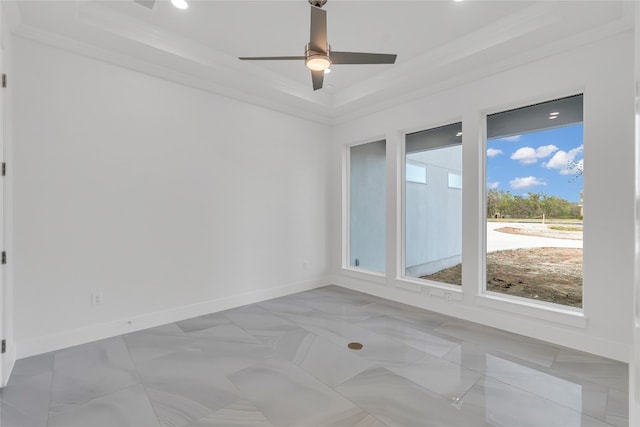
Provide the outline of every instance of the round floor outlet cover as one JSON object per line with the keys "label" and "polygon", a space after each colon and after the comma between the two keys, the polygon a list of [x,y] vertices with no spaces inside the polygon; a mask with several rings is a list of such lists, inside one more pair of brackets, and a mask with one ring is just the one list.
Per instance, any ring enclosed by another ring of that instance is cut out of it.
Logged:
{"label": "round floor outlet cover", "polygon": [[363,348],[363,345],[360,343],[356,342],[352,342],[348,344],[348,348],[354,350],[359,350]]}

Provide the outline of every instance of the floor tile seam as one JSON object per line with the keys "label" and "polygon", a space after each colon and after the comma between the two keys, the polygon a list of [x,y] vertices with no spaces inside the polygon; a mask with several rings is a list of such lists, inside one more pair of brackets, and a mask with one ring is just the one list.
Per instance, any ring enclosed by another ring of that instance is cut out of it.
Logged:
{"label": "floor tile seam", "polygon": [[[222,410],[227,409],[228,409],[228,406],[213,411],[202,417],[186,425],[188,426],[195,423],[197,423],[196,424],[200,422]],[[277,426],[270,421],[264,414],[264,413],[251,402],[249,400],[245,399],[247,401],[253,405],[254,407],[263,417],[266,420],[270,427],[275,427]],[[233,403],[235,403],[243,399],[238,399],[238,400]]]}
{"label": "floor tile seam", "polygon": [[[312,373],[308,371],[297,362],[290,361],[276,354],[274,358],[286,363],[291,363],[318,382],[323,385],[336,394],[350,403],[355,407],[359,409],[364,413],[373,417],[385,427],[390,427],[385,423],[384,423],[375,416],[358,405],[340,392],[335,388],[347,381],[355,377],[365,370],[361,371],[337,385],[336,386],[332,386],[326,383]],[[251,403],[272,425],[277,426],[259,408],[253,400],[243,394],[241,390],[237,390],[241,393],[241,398]],[[224,373],[225,377],[233,384],[233,382],[228,376],[234,373]],[[370,363],[367,359],[363,360]]]}
{"label": "floor tile seam", "polygon": [[371,329],[361,328],[368,332],[390,340],[395,343],[399,343],[400,344],[405,345],[425,355],[429,355],[435,357],[442,358],[449,353],[448,351],[445,355],[439,356],[429,353],[418,347],[409,343],[406,341],[396,337],[386,334],[369,330]]}
{"label": "floor tile seam", "polygon": [[[148,401],[158,422],[159,427],[163,425],[162,423],[151,398],[148,393],[148,389],[154,390],[160,393],[164,393],[168,394],[173,395],[174,393],[156,389],[146,384],[142,375],[140,385],[142,386]],[[247,400],[241,392],[234,385],[234,394],[238,399],[232,402],[234,403],[238,401],[243,399]],[[211,415],[221,409],[221,408],[214,410],[196,401],[201,406],[206,408],[210,411],[206,415],[199,419],[194,421],[196,422]],[[180,395],[179,395],[181,397],[185,397]]]}
{"label": "floor tile seam", "polygon": [[[225,318],[229,321],[228,325],[234,326],[249,336],[253,338],[257,341],[257,344],[262,344],[258,338],[256,338],[254,334],[252,334],[250,330],[242,326],[235,322],[231,318],[224,315]],[[204,341],[215,340],[221,337],[216,337],[212,336],[210,337],[197,337],[199,338],[192,337],[197,341]],[[235,309],[230,309],[224,311],[232,311]],[[247,307],[245,304],[242,308],[243,307]],[[251,342],[246,344],[252,344]],[[211,328],[206,328],[209,329]]]}
{"label": "floor tile seam", "polygon": [[[272,310],[261,307],[258,308],[260,308],[269,314],[273,316],[286,323],[293,324],[291,325],[298,326],[296,321],[295,323],[294,321],[283,316],[273,312]],[[233,324],[237,326],[248,334],[252,336],[254,335],[249,332],[249,330],[236,323],[236,322],[232,320],[234,319],[228,318]],[[257,305],[257,303],[254,303],[247,306],[243,306],[241,307],[246,307],[254,305]],[[233,312],[234,309],[229,310]]]}
{"label": "floor tile seam", "polygon": [[454,347],[445,354],[439,358],[449,362],[457,366],[463,367],[467,369],[474,370],[475,372],[475,370],[464,366],[463,363],[457,363],[452,361],[446,358],[450,355],[450,354],[459,349]]}
{"label": "floor tile seam", "polygon": [[[609,389],[614,388],[607,385],[604,385],[594,381],[594,377],[590,377],[574,373],[567,372],[561,369],[555,368],[552,366],[541,365],[501,351],[494,352],[487,352],[486,354],[501,358],[507,361],[541,373],[546,374],[565,381],[574,382],[583,382]],[[606,379],[611,377],[602,377]],[[473,370],[477,371],[479,370],[475,369]]]}
{"label": "floor tile seam", "polygon": [[138,366],[133,357],[131,351],[126,342],[124,335],[122,340],[124,344],[130,359],[134,367],[137,376],[139,380],[139,383],[142,387],[148,402],[152,409],[154,415],[159,426],[162,425],[159,417],[156,411],[156,409],[152,402],[151,398],[149,397],[146,385],[144,383],[144,379],[138,369]]}
{"label": "floor tile seam", "polygon": [[[131,357],[129,349],[122,338],[122,341],[129,356],[137,379],[136,383],[104,393],[96,395],[89,399],[81,402],[65,403],[54,404],[52,401],[53,387],[55,376],[56,375],[55,362],[56,357],[59,353],[58,351],[55,353],[54,358],[50,386],[48,407],[47,426],[49,425],[52,408],[64,406],[77,405],[83,405],[96,399],[104,397],[114,393],[134,387],[138,385],[142,385],[142,379],[138,371],[136,366]],[[122,335],[113,338],[122,337]]]}
{"label": "floor tile seam", "polygon": [[485,351],[485,354],[500,358],[509,362],[535,370],[541,369],[546,370],[552,369],[552,365],[548,366],[529,360],[523,358],[513,354],[507,352],[501,348],[491,349]]}
{"label": "floor tile seam", "polygon": [[[372,362],[373,366],[367,369],[374,368],[379,368],[384,370],[388,372],[392,375],[396,376],[410,383],[415,386],[421,390],[426,394],[431,396],[435,396],[442,399],[447,403],[456,402],[462,400],[462,396],[466,395],[476,384],[482,377],[478,378],[463,394],[460,398],[454,399],[447,396],[434,391],[428,389],[422,385],[416,382],[411,379],[404,376],[396,373],[381,365],[379,361],[374,361],[376,362]],[[361,373],[365,371],[361,371],[361,372],[335,386],[334,390],[335,389],[343,385],[347,382],[361,374]],[[335,391],[342,395],[338,390]]]}
{"label": "floor tile seam", "polygon": [[55,367],[56,358],[58,354],[58,351],[55,351],[52,358],[51,367],[51,377],[49,387],[49,395],[47,407],[47,412],[46,427],[49,427],[50,423],[51,414],[52,400],[53,386],[56,372]]}
{"label": "floor tile seam", "polygon": [[388,371],[392,374],[402,378],[410,382],[429,394],[432,394],[442,398],[449,403],[454,402],[460,401],[464,395],[465,395],[476,385],[478,381],[484,377],[484,374],[479,374],[479,378],[474,381],[459,397],[453,398],[435,391],[431,390],[409,378],[399,374],[391,370],[380,364],[380,362],[375,362],[377,363],[376,367],[382,368]]}
{"label": "floor tile seam", "polygon": [[138,381],[134,383],[126,385],[126,386],[114,389],[105,393],[97,394],[86,400],[76,402],[58,403],[54,403],[56,404],[50,402],[49,408],[55,408],[64,406],[77,405],[83,405],[88,403],[96,399],[102,398],[121,391],[132,388],[139,385],[142,385],[142,381],[136,369],[136,376],[138,377]]}
{"label": "floor tile seam", "polygon": [[455,404],[458,405],[462,402],[463,403],[465,398],[473,388],[477,385],[482,381],[486,379],[486,375],[482,374],[474,382],[457,400]]}
{"label": "floor tile seam", "polygon": [[[25,411],[21,411],[17,406],[8,402],[1,401],[0,404],[2,405],[2,409],[0,411],[0,427],[2,424],[2,414],[6,407],[12,409],[17,412],[21,415],[28,419],[32,419],[31,415],[27,410],[26,414]],[[44,423],[48,423],[48,415],[49,411],[47,406],[47,418]]]}
{"label": "floor tile seam", "polygon": [[583,386],[599,387],[607,390],[607,393],[612,390],[628,395],[628,390],[622,390],[612,386],[600,383],[596,380],[599,378],[617,378],[615,377],[591,377],[562,371],[558,372],[558,369],[553,367],[549,368],[546,367],[534,368],[525,364],[524,366],[530,369],[536,370],[541,373],[552,376],[555,378]]}
{"label": "floor tile seam", "polygon": [[476,369],[471,368],[454,362],[450,360],[446,359],[446,355],[440,357],[425,353],[423,357],[417,361],[408,363],[410,365],[420,364],[426,361],[430,361],[430,359],[435,359],[442,362],[451,364],[452,366],[460,368],[471,373],[476,374],[480,376],[484,376],[485,375],[484,371]]}
{"label": "floor tile seam", "polygon": [[[379,417],[363,408],[358,404],[354,402],[349,398],[334,388],[332,388],[336,393],[344,399],[351,403],[355,408],[359,409],[364,413],[372,417],[379,422],[385,427],[390,427],[387,423],[382,421]],[[340,384],[340,385],[344,384],[344,382]],[[338,386],[335,387],[339,387],[339,384]]]}
{"label": "floor tile seam", "polygon": [[[414,325],[407,321],[403,319],[397,318],[393,316],[383,315],[373,315],[367,319],[359,321],[353,323],[360,326],[362,323],[366,322],[372,318],[379,317],[388,318],[395,321],[404,323],[403,327],[404,326],[411,330],[419,333],[433,336],[447,341],[451,340],[457,344],[461,344],[464,340],[445,334],[441,332],[435,331],[435,328],[427,328],[428,330],[419,329]],[[368,329],[362,325],[364,329]]]}
{"label": "floor tile seam", "polygon": [[[404,344],[427,355],[431,355],[431,356],[439,358],[443,358],[458,346],[461,343],[451,343],[455,347],[448,351],[444,354],[439,356],[435,354],[426,352],[424,349],[410,343],[398,337],[394,337],[394,336],[379,332],[376,332],[370,329],[364,328],[367,331],[393,340]],[[447,340],[442,337],[436,335],[436,338]]]}
{"label": "floor tile seam", "polygon": [[[336,392],[335,388],[358,375],[368,368],[362,370],[335,386],[332,386],[328,384],[314,374],[310,372],[306,369],[298,362],[288,360],[276,353],[273,357],[277,359],[288,363],[292,363],[302,370],[307,374],[316,380],[330,389]],[[352,353],[352,355],[362,360],[363,364],[371,365],[375,365],[375,363],[357,354]],[[327,342],[338,349],[342,348],[331,341],[327,340]],[[312,332],[308,332],[317,338],[326,339]],[[232,375],[233,373],[229,374]]]}
{"label": "floor tile seam", "polygon": [[[485,374],[485,377],[498,382],[514,388],[523,392],[537,397],[546,401],[562,407],[576,413],[581,414],[605,423],[608,424],[605,419],[591,414],[581,410],[581,411],[546,397],[514,385],[493,377]],[[606,406],[605,409],[606,412]]]}
{"label": "floor tile seam", "polygon": [[[52,412],[52,408],[69,407],[75,406],[78,407],[89,403],[101,398],[130,389],[133,389],[138,386],[143,386],[139,381],[138,383],[130,385],[126,387],[115,390],[111,392],[95,396],[88,400],[82,402],[74,403],[68,403],[56,405],[50,405],[49,410],[47,422],[47,426],[50,426]],[[149,403],[152,407],[151,402],[146,394],[146,388],[145,390],[145,395],[149,401]],[[158,422],[159,426],[161,424]]]}
{"label": "floor tile seam", "polygon": [[[486,346],[486,340],[482,340],[479,338],[474,338],[479,334],[471,334],[471,338],[459,338],[445,332],[436,330],[441,326],[434,328],[434,332],[445,335],[462,342],[467,342],[481,346]],[[482,327],[482,329],[491,329],[492,327],[477,323],[468,321],[465,321],[465,323],[469,323],[473,325]],[[512,340],[514,341],[523,342],[509,336],[505,337],[493,337],[493,338],[503,339],[505,338],[510,341]],[[511,334],[507,331],[497,330],[506,334]],[[547,346],[552,346],[548,343],[546,343]],[[458,320],[463,320],[461,319],[455,319]]]}
{"label": "floor tile seam", "polygon": [[[606,385],[598,383],[597,380],[606,379],[612,379],[617,378],[619,377],[611,376],[593,376],[591,377],[581,377],[591,382],[602,386],[608,388],[608,389],[617,391],[626,395],[630,394],[629,393],[629,387],[625,390],[614,386]],[[627,376],[626,376],[621,379],[628,378]]]}
{"label": "floor tile seam", "polygon": [[487,345],[486,341],[483,341],[479,339],[474,338],[468,339],[470,338],[460,338],[446,333],[442,331],[437,331],[438,327],[434,328],[434,332],[438,333],[438,334],[446,336],[458,341],[461,343],[468,343],[481,347],[486,347]]}

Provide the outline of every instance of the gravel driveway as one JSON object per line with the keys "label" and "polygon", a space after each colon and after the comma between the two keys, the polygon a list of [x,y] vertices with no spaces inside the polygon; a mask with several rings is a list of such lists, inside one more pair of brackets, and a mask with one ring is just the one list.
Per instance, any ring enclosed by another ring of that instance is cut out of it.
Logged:
{"label": "gravel driveway", "polygon": [[536,232],[552,234],[553,232],[548,230],[548,224],[532,223],[487,222],[487,252],[493,252],[503,250],[523,248],[549,247],[572,248],[582,248],[584,244],[582,240],[524,235],[506,233],[495,230],[500,228],[509,227],[528,230]]}

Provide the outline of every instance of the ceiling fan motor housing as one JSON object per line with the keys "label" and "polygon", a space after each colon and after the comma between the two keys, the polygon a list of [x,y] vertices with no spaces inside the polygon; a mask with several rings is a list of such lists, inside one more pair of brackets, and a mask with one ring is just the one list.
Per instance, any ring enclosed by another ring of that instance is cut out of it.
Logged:
{"label": "ceiling fan motor housing", "polygon": [[326,4],[327,0],[308,0],[309,3],[313,6],[320,8],[325,4]]}

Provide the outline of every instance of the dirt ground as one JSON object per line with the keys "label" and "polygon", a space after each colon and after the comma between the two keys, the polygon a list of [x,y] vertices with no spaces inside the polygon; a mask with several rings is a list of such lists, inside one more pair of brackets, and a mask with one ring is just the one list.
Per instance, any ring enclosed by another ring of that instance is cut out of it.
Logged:
{"label": "dirt ground", "polygon": [[582,240],[582,231],[571,231],[555,230],[548,228],[537,228],[533,229],[521,228],[517,228],[505,226],[495,230],[497,231],[510,234],[515,234],[532,236],[543,237],[557,238],[561,239]]}
{"label": "dirt ground", "polygon": [[[575,307],[582,307],[582,268],[583,252],[581,248],[533,248],[531,249],[517,249],[492,252],[487,255],[487,289],[491,291]],[[461,285],[461,264],[452,267],[421,278],[452,284]],[[575,238],[575,232],[559,232],[562,238]],[[511,234],[519,229],[499,230]],[[545,237],[550,236],[545,233]]]}

